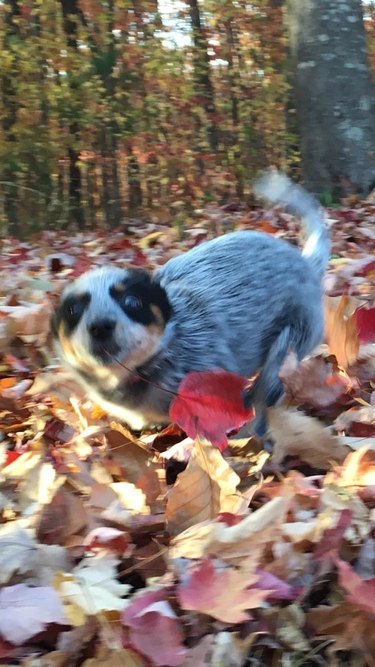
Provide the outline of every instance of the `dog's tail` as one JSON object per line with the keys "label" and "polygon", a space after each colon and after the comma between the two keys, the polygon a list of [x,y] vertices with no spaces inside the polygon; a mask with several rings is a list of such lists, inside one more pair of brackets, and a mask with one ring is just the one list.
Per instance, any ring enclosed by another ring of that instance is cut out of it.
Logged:
{"label": "dog's tail", "polygon": [[330,255],[330,240],[326,227],[322,210],[318,201],[300,186],[294,183],[284,174],[277,172],[269,172],[257,179],[253,187],[254,193],[274,204],[282,204],[293,214],[301,219],[305,234],[305,240],[302,253],[313,266],[321,278],[324,274]]}

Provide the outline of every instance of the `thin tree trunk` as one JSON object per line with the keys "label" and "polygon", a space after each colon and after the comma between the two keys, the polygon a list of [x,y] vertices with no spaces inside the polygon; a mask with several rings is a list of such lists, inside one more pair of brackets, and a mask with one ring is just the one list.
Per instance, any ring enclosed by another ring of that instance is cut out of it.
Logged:
{"label": "thin tree trunk", "polygon": [[295,97],[301,142],[302,172],[307,186],[318,195],[336,198],[350,191],[367,192],[375,178],[375,122],[373,93],[368,61],[361,4],[361,0],[288,0],[288,23],[294,75]]}
{"label": "thin tree trunk", "polygon": [[[84,228],[84,216],[81,198],[82,185],[81,180],[81,174],[79,166],[79,152],[78,147],[80,135],[79,130],[79,126],[77,122],[72,122],[69,127],[70,143],[68,154],[69,164],[69,185],[70,221],[75,222],[80,230]],[[82,19],[82,14],[80,10],[78,0],[61,0],[61,4],[64,21],[64,30],[66,35],[68,47],[78,52],[77,35],[77,21]]]}
{"label": "thin tree trunk", "polygon": [[[18,213],[18,180],[16,168],[13,166],[15,162],[14,155],[9,155],[8,159],[3,166],[1,170],[1,179],[4,183],[0,186],[4,189],[3,203],[4,201],[4,211],[8,233],[13,236],[19,236],[20,232]],[[13,128],[16,121],[17,112],[16,91],[17,82],[13,80],[13,77],[4,75],[2,78],[2,93],[6,112],[3,117],[2,124],[3,133],[10,145],[10,151],[12,154],[12,146],[15,146],[15,138],[13,132]],[[5,3],[9,8],[6,14],[6,26],[8,38],[11,39],[19,35],[19,29],[17,24],[17,20],[19,16],[19,8],[17,0],[9,0]]]}
{"label": "thin tree trunk", "polygon": [[216,111],[214,97],[214,92],[212,84],[208,54],[208,47],[207,42],[202,25],[198,0],[188,0],[189,11],[190,15],[193,36],[194,50],[194,76],[197,95],[201,102],[204,109],[207,121],[207,137],[210,148],[215,153],[218,148],[218,130],[216,120]]}
{"label": "thin tree trunk", "polygon": [[234,169],[236,180],[236,194],[241,200],[244,193],[244,189],[242,167],[241,154],[239,124],[240,126],[238,96],[238,87],[239,83],[234,59],[235,49],[235,38],[232,24],[230,19],[225,22],[226,44],[226,55],[228,63],[228,68],[229,90],[231,106],[232,134],[232,143],[235,162]]}

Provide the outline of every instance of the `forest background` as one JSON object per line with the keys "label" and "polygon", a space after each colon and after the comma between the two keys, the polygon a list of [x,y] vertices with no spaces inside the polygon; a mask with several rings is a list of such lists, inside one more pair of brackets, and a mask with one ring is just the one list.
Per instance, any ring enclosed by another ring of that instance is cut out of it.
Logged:
{"label": "forest background", "polygon": [[258,170],[274,164],[299,178],[301,170],[306,184],[329,206],[350,193],[367,194],[375,180],[375,128],[371,78],[375,70],[375,3],[356,0],[219,0],[8,0],[0,2],[0,232],[22,238],[43,229],[114,228],[130,217],[182,225],[195,209],[212,201],[223,205],[237,201],[251,205],[250,181]]}

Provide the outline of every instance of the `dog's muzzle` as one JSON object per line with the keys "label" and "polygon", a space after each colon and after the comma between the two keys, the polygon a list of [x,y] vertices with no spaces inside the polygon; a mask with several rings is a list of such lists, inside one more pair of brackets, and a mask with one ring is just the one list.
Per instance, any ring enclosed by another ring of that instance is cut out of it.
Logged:
{"label": "dog's muzzle", "polygon": [[111,319],[99,319],[101,320],[96,320],[89,325],[88,330],[90,338],[90,350],[93,356],[94,356],[104,363],[110,364],[113,360],[113,356],[117,354],[120,350],[120,349],[115,340],[115,335],[116,321]]}

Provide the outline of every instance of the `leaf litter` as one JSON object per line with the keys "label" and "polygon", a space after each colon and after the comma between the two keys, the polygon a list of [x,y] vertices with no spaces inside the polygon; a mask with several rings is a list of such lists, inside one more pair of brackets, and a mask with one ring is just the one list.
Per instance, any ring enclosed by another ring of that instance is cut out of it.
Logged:
{"label": "leaf litter", "polygon": [[329,213],[334,252],[326,279],[326,342],[298,367],[292,354],[285,362],[280,375],[287,393],[281,405],[269,411],[270,433],[275,445],[272,459],[254,439],[234,436],[247,418],[239,399],[245,380],[225,373],[192,374],[176,397],[172,414],[177,424],[137,436],[87,400],[75,382],[58,366],[50,342],[49,317],[66,282],[92,267],[108,264],[152,267],[229,228],[256,228],[295,241],[299,224],[281,210],[228,211],[212,205],[197,213],[191,229],[181,239],[173,229],[151,223],[105,233],[67,234],[47,231],[29,243],[2,240],[0,315],[0,662],[31,667],[61,666],[182,667],[289,665],[375,665],[374,625],[375,621],[375,334],[374,327],[375,271],[374,205],[369,201]]}

